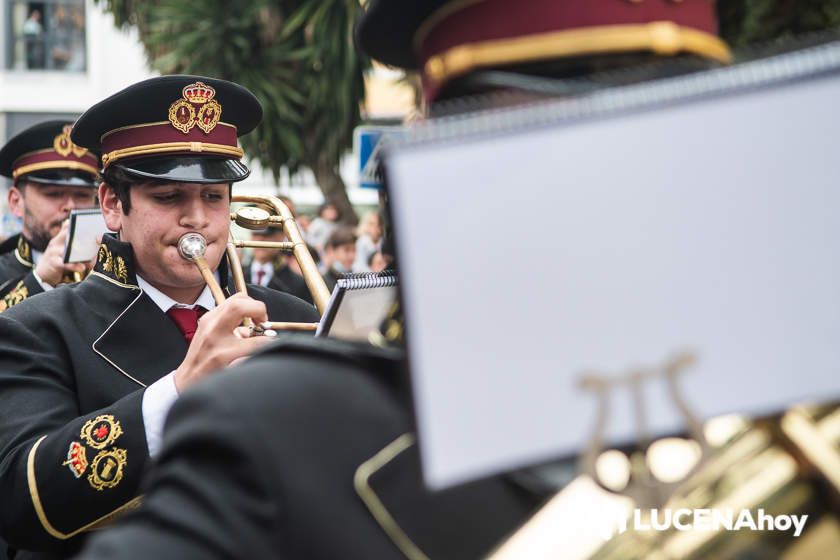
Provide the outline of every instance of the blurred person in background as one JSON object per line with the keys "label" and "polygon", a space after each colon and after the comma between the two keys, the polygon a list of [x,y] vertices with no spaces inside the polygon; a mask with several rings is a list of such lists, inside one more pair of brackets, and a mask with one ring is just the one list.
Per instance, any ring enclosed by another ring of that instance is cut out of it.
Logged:
{"label": "blurred person in background", "polygon": [[300,214],[296,216],[296,221],[305,239],[308,239],[308,232],[311,224],[312,218],[307,214]]}
{"label": "blurred person in background", "polygon": [[[292,261],[296,262],[293,256],[283,253],[280,249],[268,248],[253,248],[253,255],[250,263],[243,265],[243,272],[247,282],[294,295],[312,304],[313,298],[307,287],[302,274],[296,272],[289,266]],[[281,242],[285,240],[285,236],[282,230],[278,228],[268,228],[251,232],[253,241]]]}
{"label": "blurred person in background", "polygon": [[335,204],[326,202],[319,207],[317,215],[311,222],[308,229],[308,235],[307,242],[318,250],[322,257],[327,240],[333,232],[338,226],[338,221],[341,217],[340,212]]}
{"label": "blurred person in background", "polygon": [[13,183],[8,192],[8,211],[22,222],[22,232],[5,240],[0,246],[0,312],[32,296],[52,289],[60,283],[71,281],[73,273],[83,273],[86,268],[82,263],[63,263],[65,244],[68,232],[67,218],[72,210],[95,207],[99,159],[97,155],[72,143],[69,136],[72,123],[64,121],[48,121],[28,128],[11,139],[0,151],[0,174],[12,179]]}
{"label": "blurred person in background", "polygon": [[370,272],[381,272],[387,269],[391,266],[392,261],[390,257],[381,251],[377,251],[370,256],[368,263],[368,268]]}
{"label": "blurred person in background", "polygon": [[293,217],[297,220],[297,215],[296,206],[293,200],[289,196],[283,195],[276,196],[285,204],[291,213]]}
{"label": "blurred person in background", "polygon": [[[298,262],[296,258],[291,258],[287,260],[287,264],[291,271],[302,277],[303,275],[302,271]],[[307,243],[307,248],[316,266],[320,271],[321,265],[321,260],[320,256],[315,248]]]}
{"label": "blurred person in background", "polygon": [[364,216],[357,230],[356,255],[352,268],[352,272],[367,272],[371,270],[369,263],[373,254],[379,250],[382,240],[382,229],[380,217],[378,211],[369,211]]}
{"label": "blurred person in background", "polygon": [[332,291],[336,284],[337,280],[343,276],[352,272],[352,267],[356,257],[356,237],[353,227],[343,226],[335,230],[327,240],[324,248],[322,264],[325,270],[323,274],[328,289]]}
{"label": "blurred person in background", "polygon": [[44,30],[42,23],[42,16],[41,11],[37,9],[33,9],[23,24],[21,29],[25,43],[27,67],[29,69],[43,69],[45,65]]}

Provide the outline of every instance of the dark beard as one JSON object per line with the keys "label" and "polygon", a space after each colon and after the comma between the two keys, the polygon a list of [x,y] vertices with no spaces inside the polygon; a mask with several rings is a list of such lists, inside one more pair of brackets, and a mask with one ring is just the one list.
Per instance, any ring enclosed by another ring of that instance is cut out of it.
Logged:
{"label": "dark beard", "polygon": [[40,252],[44,252],[51,239],[49,231],[50,227],[60,226],[62,222],[60,221],[52,223],[46,229],[35,221],[33,216],[26,210],[24,220],[24,226],[27,233],[26,237],[32,249]]}

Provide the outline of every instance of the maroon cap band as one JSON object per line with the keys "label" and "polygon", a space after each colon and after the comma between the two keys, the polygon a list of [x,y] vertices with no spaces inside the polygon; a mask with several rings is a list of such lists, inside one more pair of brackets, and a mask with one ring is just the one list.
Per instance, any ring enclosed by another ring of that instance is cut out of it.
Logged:
{"label": "maroon cap band", "polygon": [[237,129],[232,125],[220,122],[208,133],[195,126],[185,133],[175,128],[169,121],[164,122],[135,125],[114,130],[107,133],[101,137],[103,168],[118,160],[133,157],[140,157],[158,154],[187,154],[206,153],[230,157],[241,158],[243,153],[237,142]]}
{"label": "maroon cap band", "polygon": [[[60,169],[79,170],[88,172],[95,177],[98,173],[98,158],[86,150],[74,146],[76,152],[71,151],[67,156],[50,149],[41,150],[22,155],[12,164],[12,177],[16,179],[17,177],[40,170],[53,169]],[[83,155],[75,155],[81,151]]]}
{"label": "maroon cap band", "polygon": [[428,98],[433,98],[442,84],[451,78],[479,67],[530,62],[566,56],[637,50],[650,50],[664,54],[691,52],[725,62],[730,58],[726,44],[716,37],[717,24],[713,0],[520,0],[513,7],[509,0],[461,0],[446,4],[427,19],[418,29],[415,39],[415,47],[420,59]]}

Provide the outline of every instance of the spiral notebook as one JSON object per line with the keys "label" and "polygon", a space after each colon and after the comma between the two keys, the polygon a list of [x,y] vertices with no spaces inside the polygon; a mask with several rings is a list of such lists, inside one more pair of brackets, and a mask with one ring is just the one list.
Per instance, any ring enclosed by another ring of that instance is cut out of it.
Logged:
{"label": "spiral notebook", "polygon": [[377,330],[386,316],[391,305],[397,299],[397,277],[394,271],[385,271],[378,273],[363,273],[347,275],[338,280],[316,332],[316,336],[327,336],[351,341],[366,342],[371,332]]}

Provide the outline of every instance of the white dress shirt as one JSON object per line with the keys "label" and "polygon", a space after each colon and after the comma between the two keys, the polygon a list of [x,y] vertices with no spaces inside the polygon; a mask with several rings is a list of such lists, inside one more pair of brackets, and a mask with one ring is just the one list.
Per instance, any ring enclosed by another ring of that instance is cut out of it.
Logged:
{"label": "white dress shirt", "polygon": [[[251,266],[251,277],[250,281],[252,284],[259,285],[266,287],[273,276],[274,272],[274,267],[271,261],[264,263],[259,263],[255,261],[252,261]],[[262,279],[259,278],[259,271],[263,272]]]}
{"label": "white dress shirt", "polygon": [[54,286],[51,285],[42,280],[36,272],[35,268],[43,255],[43,252],[39,251],[31,250],[31,257],[33,265],[32,268],[32,272],[35,279],[45,292],[54,289]]}
{"label": "white dress shirt", "polygon": [[[178,397],[174,379],[174,370],[145,389],[142,401],[142,413],[148,448],[150,457],[156,456],[160,449],[164,424],[167,414]],[[165,313],[172,307],[191,308],[199,305],[209,311],[215,308],[216,304],[209,287],[206,286],[194,303],[189,305],[179,303],[161,292],[139,276],[137,276],[138,287]]]}

